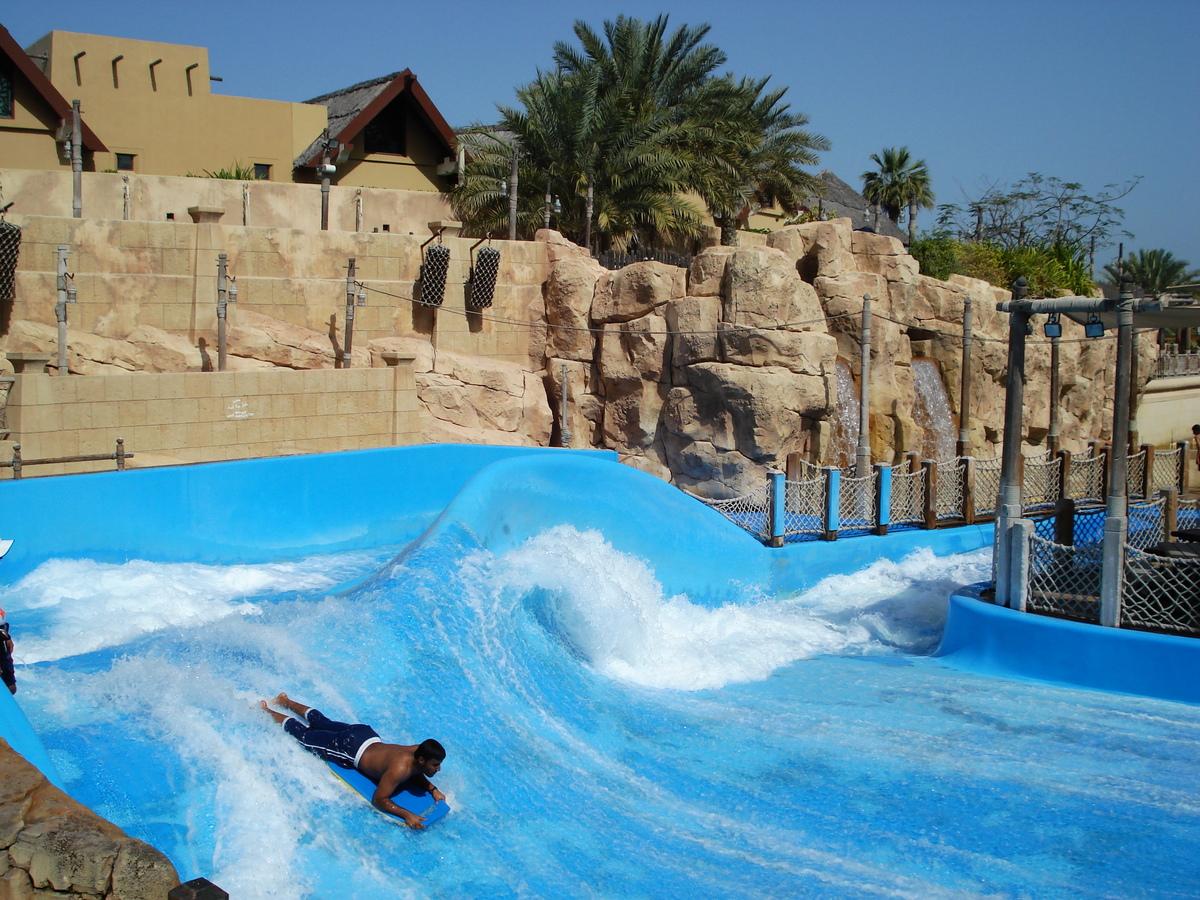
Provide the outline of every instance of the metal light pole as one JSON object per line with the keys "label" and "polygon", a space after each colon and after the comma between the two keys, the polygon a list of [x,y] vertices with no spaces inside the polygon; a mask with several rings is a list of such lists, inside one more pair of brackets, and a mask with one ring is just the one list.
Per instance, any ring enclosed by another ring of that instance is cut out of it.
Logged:
{"label": "metal light pole", "polygon": [[218,256],[218,280],[217,284],[218,292],[217,314],[218,322],[218,371],[225,371],[227,358],[227,304],[236,302],[236,288],[230,285],[227,273],[227,254],[221,252]]}
{"label": "metal light pole", "polygon": [[67,329],[67,304],[76,301],[76,291],[67,272],[67,257],[70,251],[67,245],[59,245],[57,249],[57,301],[55,307],[58,330],[57,335],[57,375],[69,375],[69,363]]}
{"label": "metal light pole", "polygon": [[1023,303],[1028,291],[1026,278],[1020,277],[1013,284],[1009,322],[1008,359],[1001,476],[996,506],[995,545],[995,596],[997,604],[1007,606],[1012,595],[1010,564],[1010,531],[1013,522],[1021,517],[1020,457],[1021,453],[1025,354],[1025,341],[1030,312]]}
{"label": "metal light pole", "polygon": [[509,179],[509,221],[508,238],[511,242],[516,240],[517,230],[518,189],[519,171],[519,149],[515,144],[512,153],[510,178]]}
{"label": "metal light pole", "polygon": [[1117,307],[1117,352],[1109,483],[1104,530],[1100,604],[1100,618],[1102,626],[1119,627],[1124,570],[1125,545],[1128,528],[1127,489],[1130,413],[1130,391],[1132,368],[1133,330],[1133,310],[1132,277],[1124,272]]}
{"label": "metal light pole", "polygon": [[83,168],[81,112],[79,100],[73,100],[72,106],[71,158],[72,166],[72,183],[73,187],[72,208],[74,218],[82,218],[82,174]]}
{"label": "metal light pole", "polygon": [[560,416],[561,446],[568,449],[571,445],[572,434],[568,422],[568,364],[564,362],[561,367],[561,409]]}
{"label": "metal light pole", "polygon": [[971,365],[973,314],[973,300],[968,296],[964,302],[960,389],[960,418],[956,453],[958,457],[969,456],[971,450],[969,421],[970,417],[971,385]]}
{"label": "metal light pole", "polygon": [[1051,357],[1049,415],[1048,448],[1051,453],[1057,453],[1061,447],[1060,434],[1060,408],[1059,399],[1061,395],[1061,376],[1060,367],[1061,345],[1061,336],[1057,334],[1051,337]]}
{"label": "metal light pole", "polygon": [[328,230],[329,212],[330,179],[336,171],[336,166],[330,162],[330,156],[340,148],[339,140],[327,137],[324,145],[321,164],[318,168],[321,186],[321,230]]}
{"label": "metal light pole", "polygon": [[352,368],[352,357],[353,335],[356,300],[356,258],[349,258],[347,270],[345,318],[345,335],[343,353],[342,368]]}
{"label": "metal light pole", "polygon": [[868,293],[863,295],[860,367],[860,410],[859,433],[856,454],[855,476],[862,479],[871,473],[870,423],[869,410],[870,355],[871,337],[871,299]]}

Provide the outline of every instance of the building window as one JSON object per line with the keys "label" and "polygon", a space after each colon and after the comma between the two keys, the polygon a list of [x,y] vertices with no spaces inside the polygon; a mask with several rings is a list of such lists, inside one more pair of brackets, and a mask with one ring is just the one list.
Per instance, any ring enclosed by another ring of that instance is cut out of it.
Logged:
{"label": "building window", "polygon": [[271,168],[271,164],[255,163],[254,166],[254,177],[258,180],[270,180]]}
{"label": "building window", "polygon": [[363,131],[364,139],[364,153],[369,154],[377,154],[406,155],[406,111],[401,102],[401,98],[397,98],[367,124]]}
{"label": "building window", "polygon": [[116,155],[116,167],[117,171],[134,171],[135,154],[118,152]]}
{"label": "building window", "polygon": [[14,118],[13,99],[13,84],[11,75],[6,71],[0,69],[0,118]]}

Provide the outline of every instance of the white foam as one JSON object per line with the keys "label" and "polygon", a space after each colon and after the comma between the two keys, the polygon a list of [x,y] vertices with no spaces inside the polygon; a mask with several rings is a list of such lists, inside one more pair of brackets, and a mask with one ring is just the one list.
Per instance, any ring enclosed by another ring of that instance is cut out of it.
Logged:
{"label": "white foam", "polygon": [[831,577],[800,597],[781,600],[737,597],[719,608],[705,608],[681,596],[667,598],[645,562],[617,551],[599,533],[560,526],[535,537],[497,561],[493,575],[497,587],[534,595],[544,621],[569,647],[605,676],[649,687],[696,690],[764,679],[781,666],[818,655],[890,652],[894,647],[925,652],[942,627],[949,588],[983,578],[986,553],[940,559],[927,550],[916,552],[900,563],[881,561],[854,575]]}
{"label": "white foam", "polygon": [[[317,591],[342,583],[353,560],[316,557],[277,564],[218,566],[175,563],[154,563],[136,560],[117,565],[88,560],[50,559],[3,593],[3,604],[18,636],[15,658],[22,664],[50,661],[119,645],[166,628],[197,626],[235,615],[252,616],[262,613],[258,604],[247,599],[290,591]],[[33,613],[22,624],[21,612]]]}

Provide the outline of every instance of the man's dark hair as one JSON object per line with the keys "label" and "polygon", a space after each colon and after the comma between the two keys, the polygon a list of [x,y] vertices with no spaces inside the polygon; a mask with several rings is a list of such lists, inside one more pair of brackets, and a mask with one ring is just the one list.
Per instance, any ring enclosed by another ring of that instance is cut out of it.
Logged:
{"label": "man's dark hair", "polygon": [[443,761],[446,757],[446,752],[444,748],[437,740],[431,739],[425,739],[417,748],[413,757],[419,757],[423,759],[437,761]]}

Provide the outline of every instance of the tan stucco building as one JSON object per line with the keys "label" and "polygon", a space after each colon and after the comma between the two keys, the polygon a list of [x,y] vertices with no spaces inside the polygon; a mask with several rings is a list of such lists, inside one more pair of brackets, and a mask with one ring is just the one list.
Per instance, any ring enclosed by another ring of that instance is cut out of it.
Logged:
{"label": "tan stucco building", "polygon": [[[70,169],[61,144],[69,137],[71,101],[80,100],[85,129],[85,169],[153,175],[196,175],[240,168],[257,180],[306,183],[317,180],[328,142],[333,141],[334,184],[442,192],[453,186],[454,134],[411,72],[405,70],[300,103],[235,97],[212,93],[207,48],[59,31],[53,31],[24,50],[0,27],[0,153],[6,167],[32,169]],[[4,96],[7,88],[9,114],[5,117]]]}

